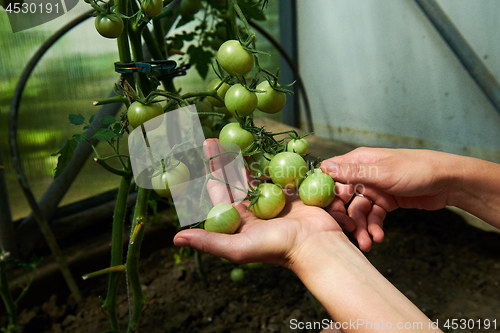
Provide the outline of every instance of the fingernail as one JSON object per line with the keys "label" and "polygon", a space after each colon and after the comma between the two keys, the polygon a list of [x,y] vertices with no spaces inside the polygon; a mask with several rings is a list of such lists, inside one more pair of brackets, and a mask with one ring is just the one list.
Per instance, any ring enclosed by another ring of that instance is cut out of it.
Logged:
{"label": "fingernail", "polygon": [[179,247],[188,246],[189,246],[189,242],[186,238],[180,237],[178,237],[174,239],[174,244]]}
{"label": "fingernail", "polygon": [[326,160],[321,163],[321,168],[323,172],[331,174],[337,174],[339,169],[339,165],[338,164],[334,162],[329,160]]}

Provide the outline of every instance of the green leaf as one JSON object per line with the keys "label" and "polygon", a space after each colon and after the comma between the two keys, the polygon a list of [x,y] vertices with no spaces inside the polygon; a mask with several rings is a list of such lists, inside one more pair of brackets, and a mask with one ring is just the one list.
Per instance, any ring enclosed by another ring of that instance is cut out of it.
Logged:
{"label": "green leaf", "polygon": [[77,145],[77,141],[73,138],[68,140],[67,140],[62,147],[55,155],[59,155],[57,165],[55,169],[54,179],[61,175],[71,161],[74,151]]}
{"label": "green leaf", "polygon": [[77,143],[78,143],[82,142],[86,140],[86,134],[82,133],[84,134],[77,134],[73,135],[73,140],[74,138]]}
{"label": "green leaf", "polygon": [[176,28],[182,27],[182,26],[192,22],[194,20],[194,16],[192,15],[181,15],[181,17],[177,23]]}
{"label": "green leaf", "polygon": [[104,117],[100,119],[100,123],[103,125],[110,125],[112,124],[116,122],[114,121],[116,121],[114,116],[104,116]]}
{"label": "green leaf", "polygon": [[79,114],[70,114],[69,116],[69,120],[71,124],[76,125],[81,125],[84,123],[85,119],[83,115]]}
{"label": "green leaf", "polygon": [[266,18],[258,2],[251,0],[237,0],[238,4],[243,13],[247,19],[252,19],[262,21],[266,19]]}
{"label": "green leaf", "polygon": [[105,128],[100,128],[94,133],[93,138],[99,141],[105,141],[113,139],[116,135],[112,130]]}
{"label": "green leaf", "polygon": [[211,60],[213,56],[212,52],[205,50],[204,47],[191,45],[188,49],[187,52],[190,57],[190,61],[191,65],[195,67],[202,78],[205,79],[208,73],[210,66]]}
{"label": "green leaf", "polygon": [[112,127],[112,131],[118,136],[120,136],[120,131],[121,133],[122,126],[119,122],[115,123]]}

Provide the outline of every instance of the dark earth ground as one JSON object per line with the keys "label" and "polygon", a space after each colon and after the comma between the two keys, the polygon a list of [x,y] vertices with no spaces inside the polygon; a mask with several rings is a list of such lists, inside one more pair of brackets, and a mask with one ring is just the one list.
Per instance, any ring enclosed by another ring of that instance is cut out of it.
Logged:
{"label": "dark earth ground", "polygon": [[[289,324],[291,317],[301,321],[319,321],[329,317],[292,273],[280,267],[265,265],[255,269],[246,269],[246,279],[239,283],[231,282],[230,272],[234,265],[205,254],[201,256],[206,281],[196,275],[193,256],[183,257],[180,264],[174,262],[174,255],[180,251],[171,244],[175,228],[164,223],[146,238],[143,249],[142,280],[144,291],[147,296],[147,306],[143,314],[139,332],[297,332],[301,330],[291,330]],[[456,215],[446,210],[431,212],[412,210],[399,210],[389,214],[385,224],[386,237],[383,243],[375,245],[367,256],[377,269],[434,321],[438,319],[441,326],[448,319],[496,319],[497,329],[458,330],[462,332],[500,332],[500,234],[484,232],[468,225]],[[109,328],[107,320],[99,310],[100,296],[105,296],[106,276],[80,282],[86,297],[83,307],[77,310],[72,299],[65,294],[65,286],[56,273],[31,287],[22,307],[21,318],[25,333],[32,332],[102,332]],[[106,266],[107,258],[101,253],[78,265],[78,272],[89,272]],[[120,318],[124,328],[128,319],[128,309],[123,280],[119,305]],[[93,242],[85,241],[87,249],[109,240],[108,235],[102,235]],[[82,251],[82,244],[72,247],[78,249],[69,251]],[[59,290],[51,296],[51,291]]]}

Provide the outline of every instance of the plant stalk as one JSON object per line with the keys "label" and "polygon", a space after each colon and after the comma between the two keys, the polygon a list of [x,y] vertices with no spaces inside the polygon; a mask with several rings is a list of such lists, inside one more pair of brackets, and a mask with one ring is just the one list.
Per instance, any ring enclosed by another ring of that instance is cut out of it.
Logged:
{"label": "plant stalk", "polygon": [[[127,332],[130,333],[136,332],[139,322],[139,318],[145,303],[145,297],[142,291],[140,280],[139,267],[140,251],[144,234],[144,227],[140,227],[139,224],[145,224],[147,216],[148,201],[150,190],[142,188],[139,188],[137,200],[131,228],[131,238],[128,247],[126,269],[128,283],[132,291],[133,301],[133,306],[132,313],[130,317]],[[135,239],[131,239],[133,235]],[[139,227],[138,231],[135,230]]]}
{"label": "plant stalk", "polygon": [[[122,176],[114,210],[112,230],[111,260],[110,265],[111,267],[119,265],[123,263],[123,235],[126,212],[127,197],[131,186],[131,181],[132,177],[130,173],[128,175]],[[106,299],[104,301],[102,307],[108,314],[112,330],[118,330],[117,300],[117,296],[119,281],[122,275],[121,271],[109,273],[108,287]]]}

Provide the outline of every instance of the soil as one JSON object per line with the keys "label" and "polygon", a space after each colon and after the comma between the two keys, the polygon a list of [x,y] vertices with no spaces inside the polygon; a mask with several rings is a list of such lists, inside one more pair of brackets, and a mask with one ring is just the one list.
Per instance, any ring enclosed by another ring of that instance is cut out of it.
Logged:
{"label": "soil", "polygon": [[[201,254],[203,279],[196,273],[194,255],[181,255],[181,263],[176,263],[173,257],[180,252],[171,242],[175,229],[168,225],[159,227],[154,237],[146,238],[142,264],[142,280],[144,292],[147,296],[147,305],[142,316],[139,332],[300,332],[289,328],[290,319],[294,318],[300,321],[319,321],[330,318],[294,274],[280,267],[267,265],[251,269],[245,266],[245,279],[237,284],[230,279],[230,272],[236,266],[209,255]],[[476,328],[459,332],[500,332],[500,234],[483,231],[469,226],[458,216],[447,210],[429,212],[414,210],[397,210],[387,217],[384,228],[386,233],[384,242],[377,244],[366,255],[378,270],[434,321],[439,320],[440,328],[449,319],[496,319],[497,329],[484,330]],[[51,291],[44,296],[39,296],[33,304],[24,303],[20,318],[24,333],[37,332],[101,332],[109,329],[108,320],[100,311],[100,297],[105,296],[106,276],[80,282],[86,297],[82,307],[77,310],[73,301],[64,292],[64,285],[56,276],[46,280],[44,287],[34,284],[33,289]],[[128,306],[124,281],[122,281],[119,313],[123,330],[128,320]],[[82,272],[104,267],[107,257],[99,254],[88,261],[88,265],[78,264]],[[318,328],[302,332],[319,332]]]}

